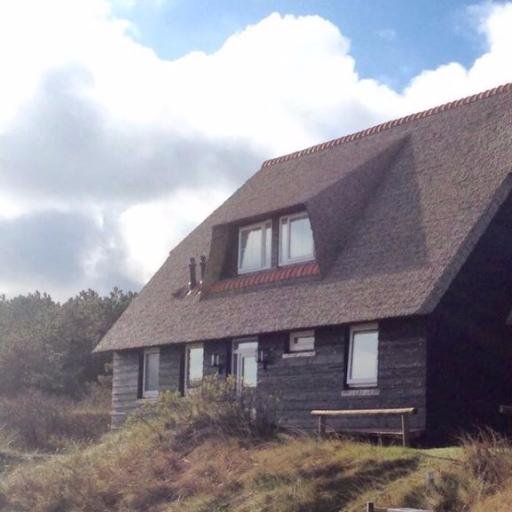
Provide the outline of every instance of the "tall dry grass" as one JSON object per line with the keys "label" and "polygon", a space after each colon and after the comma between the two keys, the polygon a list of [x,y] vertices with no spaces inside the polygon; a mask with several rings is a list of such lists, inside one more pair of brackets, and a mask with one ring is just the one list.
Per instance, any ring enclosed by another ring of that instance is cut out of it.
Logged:
{"label": "tall dry grass", "polygon": [[374,501],[383,506],[423,508],[447,512],[509,512],[512,493],[511,445],[506,439],[492,432],[481,432],[477,437],[465,437],[458,447],[434,450],[421,450],[390,446],[385,447],[339,439],[318,439],[311,437],[291,437],[278,432],[274,402],[253,394],[239,395],[231,381],[207,380],[203,388],[183,398],[168,392],[155,404],[145,408],[144,415],[134,416],[122,430],[107,435],[98,444],[56,456],[44,462],[22,465],[10,473],[0,485],[0,502],[6,512],[217,512],[361,512],[366,501]]}
{"label": "tall dry grass", "polygon": [[209,442],[215,443],[220,454],[230,441],[240,445],[254,445],[270,439],[277,431],[270,401],[250,392],[239,394],[232,380],[207,379],[202,387],[184,398],[172,393],[165,393],[156,404],[146,406],[143,412],[131,418],[124,429],[106,436],[100,444],[84,449],[76,449],[42,464],[19,468],[11,473],[0,489],[0,494],[7,506],[20,512],[86,511],[91,512],[146,510],[163,510],[166,503],[182,499],[186,495],[195,492],[189,480],[189,491],[182,478],[190,466],[190,458],[197,447]]}
{"label": "tall dry grass", "polygon": [[29,390],[12,397],[0,397],[0,429],[9,437],[11,446],[20,450],[56,451],[65,447],[70,443],[83,442],[97,440],[108,430],[110,421],[109,404],[99,400],[97,396],[92,396],[81,402],[76,402],[66,398],[49,395],[36,390]]}

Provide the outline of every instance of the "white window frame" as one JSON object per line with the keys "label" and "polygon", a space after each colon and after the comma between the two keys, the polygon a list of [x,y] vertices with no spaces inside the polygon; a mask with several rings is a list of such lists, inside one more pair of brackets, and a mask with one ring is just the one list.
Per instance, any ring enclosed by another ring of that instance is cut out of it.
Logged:
{"label": "white window frame", "polygon": [[[256,359],[256,365],[258,366],[258,357],[260,346],[259,337],[252,337],[236,338],[232,340],[232,347],[231,368],[236,380],[236,388],[239,393],[244,389],[243,376],[241,375],[242,365],[241,358],[254,355]],[[242,346],[247,343],[256,343],[256,349],[249,348]],[[258,385],[258,375],[259,371],[257,371],[256,380],[256,386],[248,386],[252,389],[256,389]]]}
{"label": "white window frame", "polygon": [[[158,374],[160,367],[160,350],[161,349],[157,348],[144,349],[143,362],[142,389],[142,398],[154,398],[158,397],[159,393],[159,389],[155,390],[145,390],[146,384],[147,362],[148,355],[158,354]],[[158,387],[159,385],[159,374],[158,376]]]}
{"label": "white window frame", "polygon": [[[271,267],[272,253],[272,219],[267,219],[267,220],[249,225],[242,226],[239,228],[238,239],[238,273],[241,274],[253,272],[270,268]],[[262,265],[254,267],[246,268],[241,268],[242,256],[242,233],[260,228],[261,232],[261,259]],[[270,244],[268,262],[267,259],[267,251],[266,230],[268,226],[270,229]]]}
{"label": "white window frame", "polygon": [[185,347],[184,375],[184,380],[183,387],[185,394],[191,389],[194,389],[195,387],[190,388],[188,384],[189,380],[189,374],[188,376],[189,368],[189,351],[193,349],[197,349],[202,348],[203,350],[203,364],[201,382],[204,378],[204,343],[194,343],[192,344],[186,344]]}
{"label": "white window frame", "polygon": [[[315,352],[316,339],[314,330],[309,330],[305,331],[295,331],[290,333],[289,338],[288,353],[293,354],[310,354]],[[301,338],[302,337],[313,337],[313,347],[305,349],[296,349],[293,344],[293,340],[297,338]]]}
{"label": "white window frame", "polygon": [[[349,388],[374,388],[378,386],[379,347],[379,327],[377,323],[370,323],[366,324],[362,324],[351,326],[350,330],[349,345],[349,349],[347,369],[346,383]],[[377,332],[377,366],[375,380],[361,379],[355,379],[351,378],[353,359],[354,337],[355,334],[363,332]]]}
{"label": "white window frame", "polygon": [[[313,252],[309,255],[298,258],[293,258],[289,257],[291,240],[290,231],[291,221],[299,219],[306,218],[311,222],[307,211],[303,211],[295,214],[286,215],[279,217],[279,265],[282,266],[314,260],[315,259],[314,238],[313,241]],[[287,229],[287,234],[286,238],[287,248],[283,247],[284,240],[283,229]],[[286,226],[283,226],[284,221],[286,221]]]}

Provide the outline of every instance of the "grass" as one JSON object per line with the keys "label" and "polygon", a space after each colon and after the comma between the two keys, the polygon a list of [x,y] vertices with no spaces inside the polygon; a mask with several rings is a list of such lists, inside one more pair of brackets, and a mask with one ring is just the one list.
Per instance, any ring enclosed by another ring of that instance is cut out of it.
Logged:
{"label": "grass", "polygon": [[64,449],[67,445],[92,441],[97,439],[108,430],[110,422],[109,408],[109,401],[101,400],[92,395],[79,402],[64,398],[45,394],[34,390],[30,390],[13,397],[0,397],[0,449],[7,444],[10,448],[27,451],[53,452]]}
{"label": "grass", "polygon": [[[0,510],[21,512],[140,512],[144,511],[161,512],[362,512],[367,501],[374,501],[381,506],[405,506],[448,511],[508,511],[512,492],[512,451],[509,443],[494,433],[484,431],[476,438],[463,440],[458,447],[430,450],[375,445],[347,440],[289,436],[276,431],[270,406],[259,401],[258,397],[239,398],[232,388],[211,384],[191,397],[183,399],[170,394],[145,413],[145,419],[135,418],[122,430],[108,434],[99,442],[84,448],[79,446],[43,461],[27,461],[10,471],[0,483]],[[254,414],[254,408],[260,410],[259,416]]]}

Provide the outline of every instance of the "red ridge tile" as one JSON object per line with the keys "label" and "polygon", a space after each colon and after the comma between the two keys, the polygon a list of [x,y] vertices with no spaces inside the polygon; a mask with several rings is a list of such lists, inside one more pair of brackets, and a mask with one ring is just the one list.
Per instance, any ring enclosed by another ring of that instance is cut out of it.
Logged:
{"label": "red ridge tile", "polygon": [[234,278],[222,280],[210,286],[209,290],[212,294],[226,291],[242,289],[260,284],[266,284],[295,278],[309,276],[319,275],[319,268],[317,262],[310,262],[289,266],[282,268],[263,271],[245,276],[241,276]]}
{"label": "red ridge tile", "polygon": [[512,83],[507,83],[480,93],[469,96],[465,98],[459,99],[428,109],[424,111],[408,115],[391,121],[387,121],[378,125],[326,142],[292,153],[265,161],[262,166],[264,168],[283,162],[298,158],[302,156],[328,149],[335,146],[371,135],[412,121],[430,116],[444,111],[473,103],[482,99],[488,98],[505,92],[512,91]]}

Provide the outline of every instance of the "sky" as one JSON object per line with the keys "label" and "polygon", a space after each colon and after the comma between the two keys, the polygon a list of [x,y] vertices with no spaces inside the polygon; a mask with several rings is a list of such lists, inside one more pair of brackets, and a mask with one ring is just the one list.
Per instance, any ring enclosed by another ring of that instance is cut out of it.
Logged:
{"label": "sky", "polygon": [[493,2],[373,0],[210,0],[0,0],[0,292],[11,296],[40,289],[62,301],[87,287],[106,293],[114,286],[138,291],[164,261],[169,250],[260,167],[261,161],[416,111],[512,81],[512,2]]}

